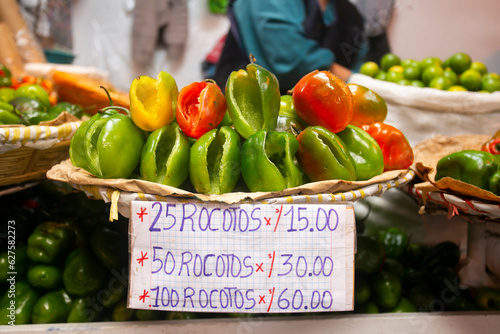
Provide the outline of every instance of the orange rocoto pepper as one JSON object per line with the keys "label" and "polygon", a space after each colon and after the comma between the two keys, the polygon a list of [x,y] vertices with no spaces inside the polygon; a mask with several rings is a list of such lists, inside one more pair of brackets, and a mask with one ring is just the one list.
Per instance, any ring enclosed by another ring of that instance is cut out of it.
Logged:
{"label": "orange rocoto pepper", "polygon": [[494,154],[500,154],[500,130],[495,133],[491,139],[487,141],[482,145],[481,150],[487,152]]}
{"label": "orange rocoto pepper", "polygon": [[362,129],[369,133],[378,143],[382,151],[384,159],[384,171],[403,169],[407,169],[413,163],[414,157],[413,151],[409,142],[402,132],[393,126],[380,122],[370,124],[362,125]]}

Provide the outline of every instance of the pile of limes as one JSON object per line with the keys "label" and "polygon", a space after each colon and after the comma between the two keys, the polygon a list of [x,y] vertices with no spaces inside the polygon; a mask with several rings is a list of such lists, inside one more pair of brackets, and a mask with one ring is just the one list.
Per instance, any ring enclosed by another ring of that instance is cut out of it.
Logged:
{"label": "pile of limes", "polygon": [[500,91],[500,76],[496,73],[488,72],[487,67],[482,63],[477,61],[473,61],[467,53],[459,52],[454,54],[443,62],[440,58],[434,57],[428,57],[420,61],[415,60],[410,58],[401,60],[398,56],[392,53],[385,54],[381,59],[379,64],[373,61],[365,62],[360,69],[360,73],[374,78],[399,84],[420,87],[428,87],[442,90],[455,91],[470,91],[490,93],[496,91]]}

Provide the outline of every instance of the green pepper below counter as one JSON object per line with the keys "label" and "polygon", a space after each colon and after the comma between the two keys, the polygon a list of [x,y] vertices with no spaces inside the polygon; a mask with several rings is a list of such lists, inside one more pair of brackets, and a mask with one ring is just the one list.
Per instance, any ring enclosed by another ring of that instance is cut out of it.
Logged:
{"label": "green pepper below counter", "polygon": [[396,306],[400,299],[402,291],[402,286],[400,281],[397,276],[390,272],[382,270],[374,274],[371,279],[371,287],[375,302],[381,307],[385,309],[390,309]]}
{"label": "green pepper below counter", "polygon": [[97,292],[104,285],[106,272],[103,266],[89,248],[77,248],[68,255],[65,261],[63,276],[64,287],[71,295],[82,296]]}
{"label": "green pepper below counter", "polygon": [[56,266],[52,266],[40,264],[28,268],[27,277],[27,281],[33,286],[37,288],[53,290],[62,287],[62,280],[63,272],[61,268]]}
{"label": "green pepper below counter", "polygon": [[[33,288],[26,280],[20,280],[15,282],[15,289],[14,298],[10,294],[10,289],[5,293],[0,302],[0,325],[9,325],[10,323],[17,325],[27,324],[31,323],[32,310],[40,295],[37,289]],[[13,314],[11,313],[12,309],[15,310]],[[13,299],[16,304],[12,304]]]}
{"label": "green pepper below counter", "polygon": [[90,298],[84,297],[79,298],[75,299],[67,317],[66,322],[71,323],[75,323],[94,322],[99,320],[100,312],[99,313],[100,308],[93,305]]}
{"label": "green pepper below counter", "polygon": [[38,299],[32,310],[32,323],[36,324],[57,323],[65,322],[73,304],[73,300],[64,289],[59,289],[48,292]]}
{"label": "green pepper below counter", "polygon": [[55,264],[62,259],[70,248],[75,238],[73,231],[68,224],[55,222],[45,222],[38,225],[28,239],[27,248],[27,254],[30,260],[36,263],[48,264],[49,265]]}

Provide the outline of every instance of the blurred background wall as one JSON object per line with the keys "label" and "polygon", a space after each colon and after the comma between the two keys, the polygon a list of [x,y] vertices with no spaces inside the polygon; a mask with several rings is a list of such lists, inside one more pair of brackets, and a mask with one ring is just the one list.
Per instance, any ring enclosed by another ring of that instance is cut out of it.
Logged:
{"label": "blurred background wall", "polygon": [[[229,24],[226,16],[211,13],[208,9],[208,0],[187,0],[188,14],[188,32],[183,57],[174,60],[169,55],[168,49],[157,49],[149,66],[138,68],[132,61],[131,54],[133,15],[135,0],[72,0],[72,11],[73,52],[76,56],[74,64],[99,67],[110,72],[110,78],[115,85],[126,90],[136,75],[146,75],[155,77],[160,70],[166,71],[173,75],[180,88],[194,81],[202,80],[201,63],[220,38],[227,32]],[[488,66],[490,71],[500,73],[500,5],[499,0],[483,0],[479,1],[461,0],[396,0],[394,6],[392,19],[388,29],[389,41],[393,51],[402,58],[412,58],[419,60],[429,56],[445,58],[456,52],[462,51],[470,54],[473,60],[482,61]]]}

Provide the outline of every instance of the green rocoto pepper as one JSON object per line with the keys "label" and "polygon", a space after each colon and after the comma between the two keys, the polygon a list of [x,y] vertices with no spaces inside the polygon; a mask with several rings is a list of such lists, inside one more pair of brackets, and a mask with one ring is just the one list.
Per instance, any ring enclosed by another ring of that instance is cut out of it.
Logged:
{"label": "green rocoto pepper", "polygon": [[224,126],[219,129],[214,129],[209,131],[200,137],[193,145],[190,152],[189,170],[191,182],[197,192],[207,194],[219,194],[231,192],[234,188],[241,174],[240,161],[240,136],[235,130],[229,127]]}
{"label": "green rocoto pepper", "polygon": [[95,292],[104,286],[106,275],[106,270],[89,248],[77,248],[68,255],[65,261],[63,276],[63,280],[66,291],[71,294],[77,296],[84,296]]}
{"label": "green rocoto pepper", "polygon": [[228,111],[233,121],[235,130],[244,138],[248,138],[258,131],[263,130],[274,131],[276,128],[280,105],[281,98],[278,81],[275,75],[261,66],[252,62],[246,66],[246,70],[242,69],[233,72],[229,75],[226,86],[225,93]]}
{"label": "green rocoto pepper", "polygon": [[80,118],[83,116],[84,110],[82,106],[65,101],[61,101],[63,102],[59,102],[55,105],[49,108],[48,112],[52,115],[56,115],[56,116],[62,113],[62,112],[66,112]]}
{"label": "green rocoto pepper", "polygon": [[311,181],[320,181],[338,179],[352,181],[356,181],[356,169],[354,161],[347,148],[340,138],[335,134],[323,127],[319,126],[309,126],[301,132],[297,138],[299,145],[297,156],[300,165]]}
{"label": "green rocoto pepper", "polygon": [[365,302],[358,305],[356,305],[355,310],[356,313],[367,314],[376,314],[380,313],[379,308],[375,302],[371,300],[369,300]]}
{"label": "green rocoto pepper", "polygon": [[0,101],[7,102],[15,98],[15,89],[8,87],[1,87],[0,90]]}
{"label": "green rocoto pepper", "polygon": [[165,312],[156,310],[146,309],[138,309],[136,310],[135,311],[135,316],[138,320],[143,321],[150,321],[163,319],[165,315]]}
{"label": "green rocoto pepper", "polygon": [[397,276],[390,272],[382,270],[382,271],[377,272],[372,276],[371,281],[372,294],[377,305],[383,308],[388,309],[395,307],[398,303],[400,299],[402,291],[402,287],[401,282],[397,277]]}
{"label": "green rocoto pepper", "polygon": [[69,153],[71,161],[74,166],[82,168],[88,171],[89,169],[86,159],[85,148],[84,146],[86,133],[92,124],[101,118],[107,118],[117,113],[117,110],[112,110],[106,109],[99,112],[95,114],[89,119],[83,122],[78,128],[73,136],[70,144]]}
{"label": "green rocoto pepper", "polygon": [[109,309],[115,306],[122,298],[127,296],[127,290],[128,286],[126,282],[118,281],[112,277],[106,286],[109,293],[103,294],[101,301],[103,307]]}
{"label": "green rocoto pepper", "polygon": [[395,313],[415,312],[417,311],[417,309],[415,305],[407,298],[402,297],[396,305],[392,308],[388,310],[388,312]]}
{"label": "green rocoto pepper", "polygon": [[298,115],[294,106],[293,101],[292,95],[282,95],[281,98],[280,106],[277,124],[276,131],[285,131],[290,132],[295,134],[303,130],[307,125],[303,121]]}
{"label": "green rocoto pepper", "polygon": [[[128,258],[128,250],[127,235],[122,235],[117,231],[105,226],[100,226],[95,228],[90,237],[90,247],[95,255],[107,269],[111,270],[114,269],[120,269],[125,266]],[[113,240],[113,243],[108,241]]]}
{"label": "green rocoto pepper", "polygon": [[26,125],[36,125],[42,121],[47,121],[53,119],[51,115],[47,113],[48,108],[41,102],[37,99],[32,97],[26,96],[18,96],[8,102],[14,107],[14,112],[20,116],[20,123]]}
{"label": "green rocoto pepper", "polygon": [[73,301],[69,294],[63,289],[59,289],[48,292],[39,298],[33,307],[32,312],[32,323],[36,324],[57,323],[62,323],[66,321],[73,304]]}
{"label": "green rocoto pepper", "polygon": [[28,269],[27,276],[27,281],[33,286],[39,288],[53,290],[58,288],[62,286],[62,278],[63,272],[61,268],[57,266],[53,266],[38,264]]}
{"label": "green rocoto pepper", "polygon": [[289,188],[298,186],[303,183],[302,173],[297,165],[295,156],[299,146],[298,142],[294,135],[288,132],[282,132],[261,130],[250,136],[243,144],[241,152],[241,171],[243,179],[251,192],[268,191],[279,191]]}
{"label": "green rocoto pepper", "polygon": [[[8,250],[0,254],[0,283],[7,283],[7,279],[10,277],[9,272],[16,272],[16,279],[18,280],[24,277],[28,269],[30,260],[27,255],[27,247],[24,243],[23,245],[18,245],[13,252],[15,257],[12,257],[12,250],[10,254]],[[11,268],[12,264],[14,266]]]}
{"label": "green rocoto pepper", "polygon": [[382,152],[380,147],[373,137],[370,136],[367,132],[360,128],[353,125],[348,125],[343,131],[336,133],[345,145],[353,159],[356,171],[356,180],[359,181],[371,179],[373,177],[382,174],[384,170],[384,161]]}
{"label": "green rocoto pepper", "polygon": [[[143,147],[146,141],[145,136],[142,130],[134,124],[131,117],[117,112],[107,117],[101,117],[92,122],[85,133],[84,144],[85,159],[87,163],[88,171],[99,178],[128,178],[138,166],[141,160],[141,155]],[[110,108],[118,108],[116,107],[107,107]]]}
{"label": "green rocoto pepper", "polygon": [[67,323],[77,323],[90,322],[94,322],[98,320],[100,315],[99,308],[94,308],[90,298],[84,297],[79,298],[75,299],[66,320]]}
{"label": "green rocoto pepper", "polygon": [[174,122],[156,130],[150,134],[142,151],[140,170],[141,177],[145,180],[174,187],[180,186],[188,177],[190,148],[189,141],[187,135],[183,133],[177,123]]}
{"label": "green rocoto pepper", "polygon": [[388,258],[396,259],[397,260],[401,260],[404,255],[409,242],[407,234],[398,228],[394,227],[391,227],[383,231],[379,235],[379,241],[382,245]]}
{"label": "green rocoto pepper", "polygon": [[370,297],[371,293],[371,289],[368,275],[362,272],[356,272],[355,275],[355,288],[354,299],[356,304],[361,304],[367,302]]}
{"label": "green rocoto pepper", "polygon": [[36,99],[42,103],[46,108],[46,109],[50,108],[51,104],[50,100],[49,95],[45,89],[41,86],[37,84],[24,84],[17,88],[15,94],[16,97],[30,97]]}
{"label": "green rocoto pepper", "polygon": [[448,177],[471,184],[485,190],[490,191],[496,195],[500,195],[500,160],[492,154],[488,152],[476,150],[465,150],[452,153],[440,159],[437,164],[435,180],[438,181],[444,177]]}
{"label": "green rocoto pepper", "polygon": [[75,236],[71,228],[68,224],[55,222],[46,222],[39,224],[28,238],[27,245],[27,254],[32,262],[51,265],[56,264],[64,256],[73,244]]}
{"label": "green rocoto pepper", "polygon": [[114,321],[128,321],[133,319],[135,314],[135,310],[127,307],[127,299],[122,299],[115,305],[112,312],[111,319]]}
{"label": "green rocoto pepper", "polygon": [[0,100],[0,122],[4,124],[20,124],[20,117],[14,113],[14,107],[10,104],[4,101]]}
{"label": "green rocoto pepper", "polygon": [[0,301],[0,325],[7,325],[12,324],[16,325],[27,324],[31,323],[31,318],[32,310],[39,297],[39,292],[34,288],[25,280],[20,280],[15,282],[15,292],[8,289]]}
{"label": "green rocoto pepper", "polygon": [[381,268],[384,261],[385,255],[384,249],[378,240],[370,236],[364,235],[357,235],[357,251],[355,257],[355,270],[371,275]]}

